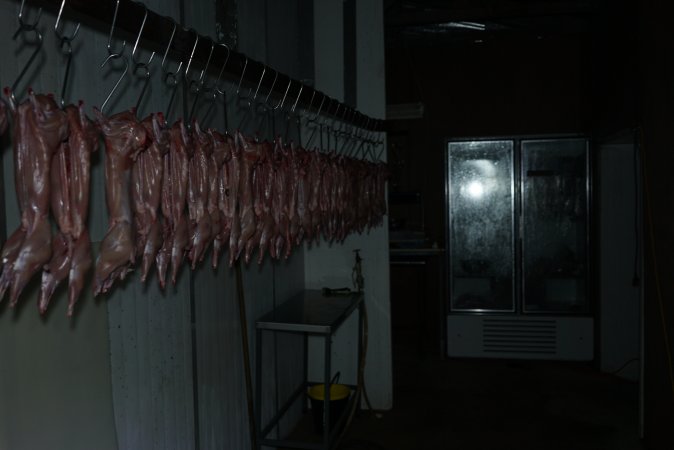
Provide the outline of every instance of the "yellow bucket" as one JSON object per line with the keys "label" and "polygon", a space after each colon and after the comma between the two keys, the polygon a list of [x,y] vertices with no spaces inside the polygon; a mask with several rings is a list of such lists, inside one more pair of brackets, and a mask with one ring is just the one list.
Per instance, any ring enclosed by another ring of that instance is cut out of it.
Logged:
{"label": "yellow bucket", "polygon": [[[331,383],[330,386],[330,430],[332,430],[339,419],[345,411],[350,396],[351,390],[347,385]],[[323,416],[325,385],[323,384],[312,385],[308,390],[308,395],[310,399],[315,430],[319,434],[323,434]],[[338,378],[338,374],[333,381]]]}
{"label": "yellow bucket", "polygon": [[[351,390],[348,386],[340,384],[331,384],[330,389],[330,401],[342,400],[348,397],[351,391]],[[311,399],[322,401],[324,400],[325,389],[324,388],[324,384],[319,384],[309,387],[308,394]]]}

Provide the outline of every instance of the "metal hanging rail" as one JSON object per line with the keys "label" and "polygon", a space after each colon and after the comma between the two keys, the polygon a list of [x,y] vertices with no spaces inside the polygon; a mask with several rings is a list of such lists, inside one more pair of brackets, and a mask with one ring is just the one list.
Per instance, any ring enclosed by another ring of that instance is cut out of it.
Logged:
{"label": "metal hanging rail", "polygon": [[[264,92],[270,91],[281,99],[286,95],[301,108],[370,131],[385,131],[385,120],[374,119],[323,93],[240,53],[234,50],[228,51],[226,47],[215,43],[208,37],[197,34],[194,30],[174,26],[175,22],[169,17],[162,16],[148,9],[142,3],[129,0],[120,0],[115,32],[118,37],[126,38],[128,42],[133,42],[138,33],[141,22],[145,20],[144,30],[140,42],[143,48],[163,54],[174,30],[175,32],[168,54],[171,59],[185,63],[192,57],[192,61],[201,71],[205,66],[213,77],[217,77],[225,60],[224,75],[231,81],[239,81],[254,89],[259,87],[260,82]],[[108,33],[117,3],[115,0],[96,1],[88,0],[68,0],[65,5],[65,13],[72,20],[81,22],[104,33]],[[31,0],[32,5],[42,7],[57,14],[61,5],[62,0]],[[277,76],[262,76],[264,71],[277,72]]]}

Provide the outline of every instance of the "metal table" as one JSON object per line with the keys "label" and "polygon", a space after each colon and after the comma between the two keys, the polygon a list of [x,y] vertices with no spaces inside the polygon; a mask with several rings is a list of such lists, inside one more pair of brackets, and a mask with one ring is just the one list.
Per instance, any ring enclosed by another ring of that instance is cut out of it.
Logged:
{"label": "metal table", "polygon": [[[326,296],[319,290],[306,290],[293,297],[259,319],[256,323],[257,334],[256,345],[256,390],[255,405],[258,437],[257,442],[259,449],[263,446],[326,450],[330,449],[348,414],[343,414],[331,431],[330,426],[329,390],[331,375],[331,342],[333,334],[357,308],[359,312],[358,341],[357,358],[360,365],[363,327],[363,293],[355,293],[344,295]],[[262,423],[261,407],[262,373],[262,338],[264,331],[299,333],[304,334],[303,380],[267,425]],[[268,438],[266,437],[298,398],[302,398],[310,384],[307,380],[307,342],[310,335],[322,337],[324,341],[324,380],[323,437],[321,443],[314,443]],[[352,403],[358,400],[356,395],[351,395],[346,411],[350,410]],[[354,391],[357,386],[348,386]]]}

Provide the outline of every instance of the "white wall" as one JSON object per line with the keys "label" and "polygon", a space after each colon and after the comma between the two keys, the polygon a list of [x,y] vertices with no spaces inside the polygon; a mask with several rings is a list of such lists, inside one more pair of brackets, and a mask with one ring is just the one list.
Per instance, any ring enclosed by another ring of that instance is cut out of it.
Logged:
{"label": "white wall", "polygon": [[[623,143],[604,144],[599,146],[599,156],[600,196],[599,200],[600,220],[600,315],[599,319],[600,333],[600,365],[602,372],[615,373],[621,377],[632,380],[639,380],[641,296],[641,287],[632,285],[635,272],[635,252],[637,252],[637,273],[641,278],[641,248],[635,248],[635,243],[639,238],[635,233],[640,233],[641,212],[637,210],[635,186],[634,146],[631,142],[627,144]],[[635,213],[637,216],[639,229],[635,230]]]}
{"label": "white wall", "polygon": [[[337,287],[352,287],[351,271],[355,261],[354,249],[361,249],[365,282],[365,298],[369,321],[369,343],[365,377],[367,391],[374,408],[383,410],[392,408],[392,376],[388,244],[388,226],[386,218],[382,226],[363,235],[351,235],[341,244],[326,245],[323,241],[319,246],[305,247],[305,280],[308,288]],[[357,107],[362,112],[376,118],[384,118],[385,97],[383,3],[378,0],[369,0],[356,2],[357,92]],[[344,95],[343,44],[343,19],[342,2],[337,0],[314,0],[315,87],[342,101]],[[340,371],[344,382],[351,383],[355,382],[356,363],[355,350],[357,343],[357,318],[355,314],[344,324],[335,337],[333,355],[333,372]],[[322,380],[322,349],[320,341],[311,341],[309,379]]]}

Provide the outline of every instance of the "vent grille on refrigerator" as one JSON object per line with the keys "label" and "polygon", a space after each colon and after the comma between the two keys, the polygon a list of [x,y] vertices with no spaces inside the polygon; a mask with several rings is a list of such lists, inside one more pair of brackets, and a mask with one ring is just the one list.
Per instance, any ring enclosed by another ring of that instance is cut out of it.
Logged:
{"label": "vent grille on refrigerator", "polygon": [[505,354],[509,353],[528,354],[555,355],[557,351],[557,324],[555,319],[527,319],[483,318],[483,349],[485,353],[498,353]]}

